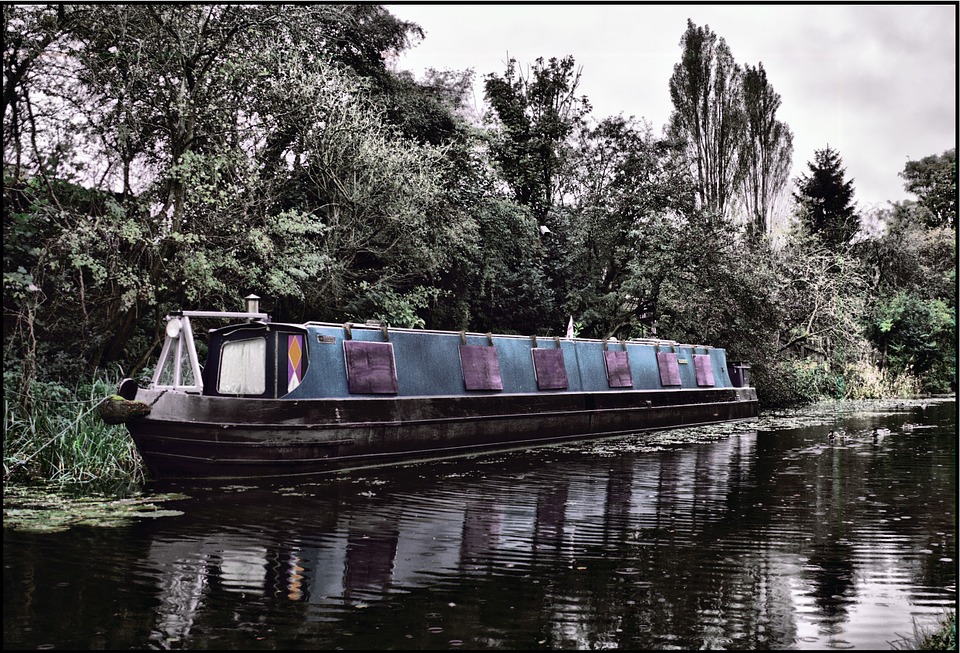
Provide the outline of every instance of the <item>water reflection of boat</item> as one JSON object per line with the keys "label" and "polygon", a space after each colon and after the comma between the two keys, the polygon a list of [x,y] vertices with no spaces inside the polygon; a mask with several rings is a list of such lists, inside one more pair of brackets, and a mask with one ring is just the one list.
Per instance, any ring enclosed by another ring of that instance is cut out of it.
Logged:
{"label": "water reflection of boat", "polygon": [[[454,637],[477,648],[521,648],[533,623],[546,647],[582,650],[605,647],[654,649],[665,641],[686,649],[733,647],[791,648],[800,642],[843,643],[863,614],[858,606],[911,606],[916,586],[928,591],[953,573],[917,549],[955,550],[949,534],[949,510],[930,509],[926,481],[913,486],[889,481],[894,460],[911,460],[905,437],[872,447],[869,429],[850,421],[843,430],[863,435],[842,445],[822,446],[824,427],[781,438],[759,437],[751,431],[697,445],[666,443],[671,434],[398,467],[306,483],[195,492],[182,517],[159,524],[145,560],[161,594],[154,635],[199,644],[216,631],[218,644],[240,643],[252,633],[270,636],[266,625],[280,623],[312,648],[438,648]],[[947,457],[938,453],[900,470],[897,479],[933,479]],[[241,635],[231,638],[223,619],[232,617]],[[874,520],[893,506],[904,518]],[[435,640],[416,633],[443,625]],[[943,537],[940,545],[928,545],[931,533]],[[917,531],[921,515],[934,522]],[[170,491],[196,485],[171,482]]]}
{"label": "water reflection of boat", "polygon": [[[498,460],[492,477],[468,472],[477,466],[468,461],[406,467],[383,472],[371,486],[331,481],[291,488],[254,486],[240,492],[207,491],[193,499],[203,510],[191,511],[187,529],[152,541],[146,560],[160,580],[161,605],[156,636],[184,641],[207,604],[222,605],[229,594],[322,606],[324,615],[329,607],[364,607],[386,599],[394,592],[430,591],[468,576],[477,579],[501,577],[514,569],[528,570],[540,561],[566,561],[562,568],[576,571],[576,565],[595,565],[628,538],[635,544],[664,537],[691,539],[710,528],[712,538],[730,528],[725,504],[732,488],[754,459],[756,433],[746,433],[706,447],[681,449],[672,455],[618,457],[601,463],[580,464],[577,454],[554,451],[550,460],[513,467]],[[383,488],[374,494],[365,487]],[[602,564],[617,566],[616,559]]]}
{"label": "water reflection of boat", "polygon": [[[185,311],[168,318],[165,343],[150,388],[139,388],[133,380],[125,380],[118,391],[133,412],[117,418],[117,402],[104,402],[104,418],[125,423],[150,470],[158,477],[233,478],[300,475],[511,447],[522,447],[651,429],[751,418],[757,415],[757,394],[749,384],[748,365],[728,365],[724,349],[659,340],[608,341],[571,338],[545,338],[387,328],[383,325],[297,324],[272,323],[253,300],[244,313]],[[206,366],[200,367],[190,319],[231,318],[239,322],[210,331]]]}

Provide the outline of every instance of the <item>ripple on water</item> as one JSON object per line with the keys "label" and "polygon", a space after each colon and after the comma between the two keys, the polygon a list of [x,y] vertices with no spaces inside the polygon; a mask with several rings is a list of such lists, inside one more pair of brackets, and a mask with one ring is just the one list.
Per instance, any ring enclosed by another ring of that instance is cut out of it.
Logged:
{"label": "ripple on water", "polygon": [[[26,646],[77,640],[61,623],[84,623],[106,632],[101,615],[124,614],[156,632],[153,643],[188,648],[241,648],[251,641],[291,641],[298,647],[359,649],[460,647],[525,648],[533,628],[539,647],[730,648],[886,648],[896,634],[912,632],[912,622],[938,616],[956,595],[954,508],[925,497],[953,497],[955,446],[932,429],[924,430],[922,448],[899,431],[897,410],[879,418],[816,411],[784,418],[748,433],[682,432],[622,438],[598,443],[348,474],[333,481],[198,490],[176,507],[184,514],[168,519],[138,520],[113,529],[76,528],[65,534],[5,536],[5,571],[18,576],[9,586],[32,590],[33,603],[10,601],[24,612],[51,596],[49,616],[5,620],[5,641]],[[135,648],[116,628],[118,640],[81,642],[81,648]],[[87,576],[104,592],[83,591],[84,601],[64,600]],[[880,447],[863,439],[875,422],[890,430]],[[829,444],[825,436],[839,418],[847,442]],[[46,641],[23,634],[23,622],[45,633]],[[58,566],[21,566],[32,559],[56,560]]]}

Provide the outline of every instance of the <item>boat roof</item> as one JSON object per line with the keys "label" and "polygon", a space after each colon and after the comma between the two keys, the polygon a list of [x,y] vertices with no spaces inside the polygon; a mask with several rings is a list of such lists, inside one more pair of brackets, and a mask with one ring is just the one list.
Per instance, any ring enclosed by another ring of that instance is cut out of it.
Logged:
{"label": "boat roof", "polygon": [[307,330],[311,327],[317,328],[355,330],[381,331],[385,329],[390,333],[430,334],[439,336],[460,337],[469,336],[485,338],[493,338],[558,340],[568,342],[594,342],[598,343],[621,342],[637,344],[714,349],[713,346],[698,344],[688,344],[669,339],[649,338],[631,338],[626,340],[615,338],[586,338],[576,337],[570,338],[552,335],[485,333],[469,331],[438,330],[415,328],[393,327],[381,322],[370,321],[362,323],[347,322],[343,323],[312,321],[302,323],[282,322],[270,322],[258,320],[252,320],[228,325],[210,330],[210,334],[225,334],[245,328],[260,327],[267,329],[284,329]]}

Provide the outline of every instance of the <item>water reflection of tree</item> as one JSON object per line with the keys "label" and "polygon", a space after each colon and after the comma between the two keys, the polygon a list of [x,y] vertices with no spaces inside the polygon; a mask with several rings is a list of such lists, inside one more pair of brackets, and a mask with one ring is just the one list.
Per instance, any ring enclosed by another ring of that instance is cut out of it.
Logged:
{"label": "water reflection of tree", "polygon": [[827,623],[845,620],[847,613],[847,606],[851,603],[854,593],[854,547],[846,542],[836,540],[813,544],[808,560],[807,574],[812,580],[813,589],[810,593]]}
{"label": "water reflection of tree", "polygon": [[812,585],[810,594],[820,611],[819,619],[827,632],[838,631],[837,623],[848,620],[848,605],[855,599],[857,588],[854,582],[854,562],[855,548],[847,538],[852,533],[845,533],[845,524],[854,524],[859,506],[849,498],[860,496],[864,477],[859,459],[848,452],[846,439],[834,444],[816,459],[813,484],[817,517],[811,523],[813,537],[804,570]]}

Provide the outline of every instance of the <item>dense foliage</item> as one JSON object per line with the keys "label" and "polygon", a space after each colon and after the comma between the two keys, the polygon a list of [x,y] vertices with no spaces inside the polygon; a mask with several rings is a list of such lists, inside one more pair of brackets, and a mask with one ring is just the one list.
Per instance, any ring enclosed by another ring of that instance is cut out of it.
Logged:
{"label": "dense foliage", "polygon": [[525,70],[517,60],[484,77],[486,115],[472,118],[464,106],[473,71],[431,71],[423,81],[390,65],[393,56],[423,36],[418,26],[399,20],[380,5],[4,5],[3,188],[5,389],[13,390],[4,450],[47,383],[76,388],[103,369],[139,376],[157,354],[163,313],[180,308],[237,309],[240,297],[255,291],[276,319],[345,321],[377,318],[402,326],[558,335],[572,318],[581,336],[628,338],[653,335],[726,347],[731,358],[752,361],[760,394],[768,404],[916,386],[943,392],[956,378],[956,150],[908,162],[902,174],[916,201],[892,205],[877,217],[885,228],[866,238],[838,152],[820,149],[794,190],[796,228],[784,242],[769,239],[772,224],[790,221],[785,201],[793,133],[775,116],[781,102],[762,66],[739,66],[722,38],[689,22],[669,90],[676,111],[663,137],[641,118],[594,117],[588,98],[578,95],[580,72],[572,56],[536,60]]}

